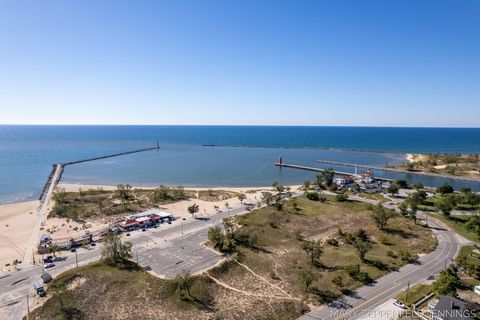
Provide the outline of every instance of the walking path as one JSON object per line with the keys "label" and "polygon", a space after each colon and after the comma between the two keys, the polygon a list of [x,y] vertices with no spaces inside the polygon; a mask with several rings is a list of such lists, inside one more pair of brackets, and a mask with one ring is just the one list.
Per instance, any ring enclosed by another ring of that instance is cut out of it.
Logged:
{"label": "walking path", "polygon": [[60,165],[56,165],[54,174],[49,185],[46,193],[44,199],[40,203],[35,215],[37,220],[30,239],[27,245],[22,263],[22,265],[26,266],[30,266],[33,264],[34,254],[35,248],[39,240],[40,234],[40,229],[42,224],[46,217],[52,195],[59,180],[63,171],[63,167]]}

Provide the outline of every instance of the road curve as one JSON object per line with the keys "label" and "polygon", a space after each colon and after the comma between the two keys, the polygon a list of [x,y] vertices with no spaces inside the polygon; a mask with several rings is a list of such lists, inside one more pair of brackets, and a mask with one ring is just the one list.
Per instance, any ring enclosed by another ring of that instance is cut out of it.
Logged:
{"label": "road curve", "polygon": [[298,318],[302,320],[312,320],[351,319],[357,319],[372,311],[394,297],[406,288],[408,284],[412,285],[424,281],[430,276],[439,272],[452,262],[459,250],[461,245],[461,240],[459,236],[442,224],[435,220],[429,219],[429,224],[432,230],[436,235],[438,243],[434,251],[420,258],[417,264],[409,264],[376,280],[374,284],[360,288],[349,295],[345,295],[333,302],[312,311]]}

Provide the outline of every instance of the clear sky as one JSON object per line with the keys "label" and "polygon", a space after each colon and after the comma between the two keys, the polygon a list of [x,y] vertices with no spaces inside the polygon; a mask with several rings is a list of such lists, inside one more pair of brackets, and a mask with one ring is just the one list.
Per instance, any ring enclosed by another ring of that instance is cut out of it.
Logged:
{"label": "clear sky", "polygon": [[136,1],[39,1],[1,0],[0,5],[0,124],[215,124],[320,125],[449,126],[480,127],[480,0],[425,0],[279,1],[255,0],[219,1],[204,0]]}

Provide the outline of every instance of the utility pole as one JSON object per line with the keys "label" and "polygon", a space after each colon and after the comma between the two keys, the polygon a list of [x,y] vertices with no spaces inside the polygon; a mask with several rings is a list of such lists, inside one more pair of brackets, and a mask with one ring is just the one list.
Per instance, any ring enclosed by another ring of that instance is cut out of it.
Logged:
{"label": "utility pole", "polygon": [[408,281],[407,286],[406,298],[405,299],[406,303],[408,303],[408,297],[409,293],[410,281]]}
{"label": "utility pole", "polygon": [[138,266],[138,249],[136,252],[136,263]]}
{"label": "utility pole", "polygon": [[78,256],[77,251],[75,248],[75,254],[76,266],[78,269]]}
{"label": "utility pole", "polygon": [[30,309],[29,303],[29,299],[28,292],[26,296],[27,302],[27,320],[29,319]]}

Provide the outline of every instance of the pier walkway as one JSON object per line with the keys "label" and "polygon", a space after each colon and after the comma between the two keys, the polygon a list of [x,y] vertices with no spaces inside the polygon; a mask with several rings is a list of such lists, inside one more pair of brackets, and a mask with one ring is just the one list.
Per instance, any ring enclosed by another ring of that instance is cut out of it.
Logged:
{"label": "pier walkway", "polygon": [[[279,163],[278,162],[274,164],[279,167],[291,168],[296,169],[309,171],[318,172],[325,172],[327,169],[312,167],[293,164]],[[332,170],[336,175],[343,175],[358,176],[353,173],[349,172],[345,172]],[[375,179],[383,181],[388,181],[392,182],[394,180],[385,178],[375,177]]]}
{"label": "pier walkway", "polygon": [[370,169],[385,171],[407,174],[419,175],[437,177],[442,178],[477,182],[480,181],[476,178],[457,176],[447,175],[439,173],[430,172],[412,171],[396,168],[384,167],[354,164],[348,163],[339,162],[323,160],[315,160],[316,162],[324,164],[340,166],[351,167]]}

